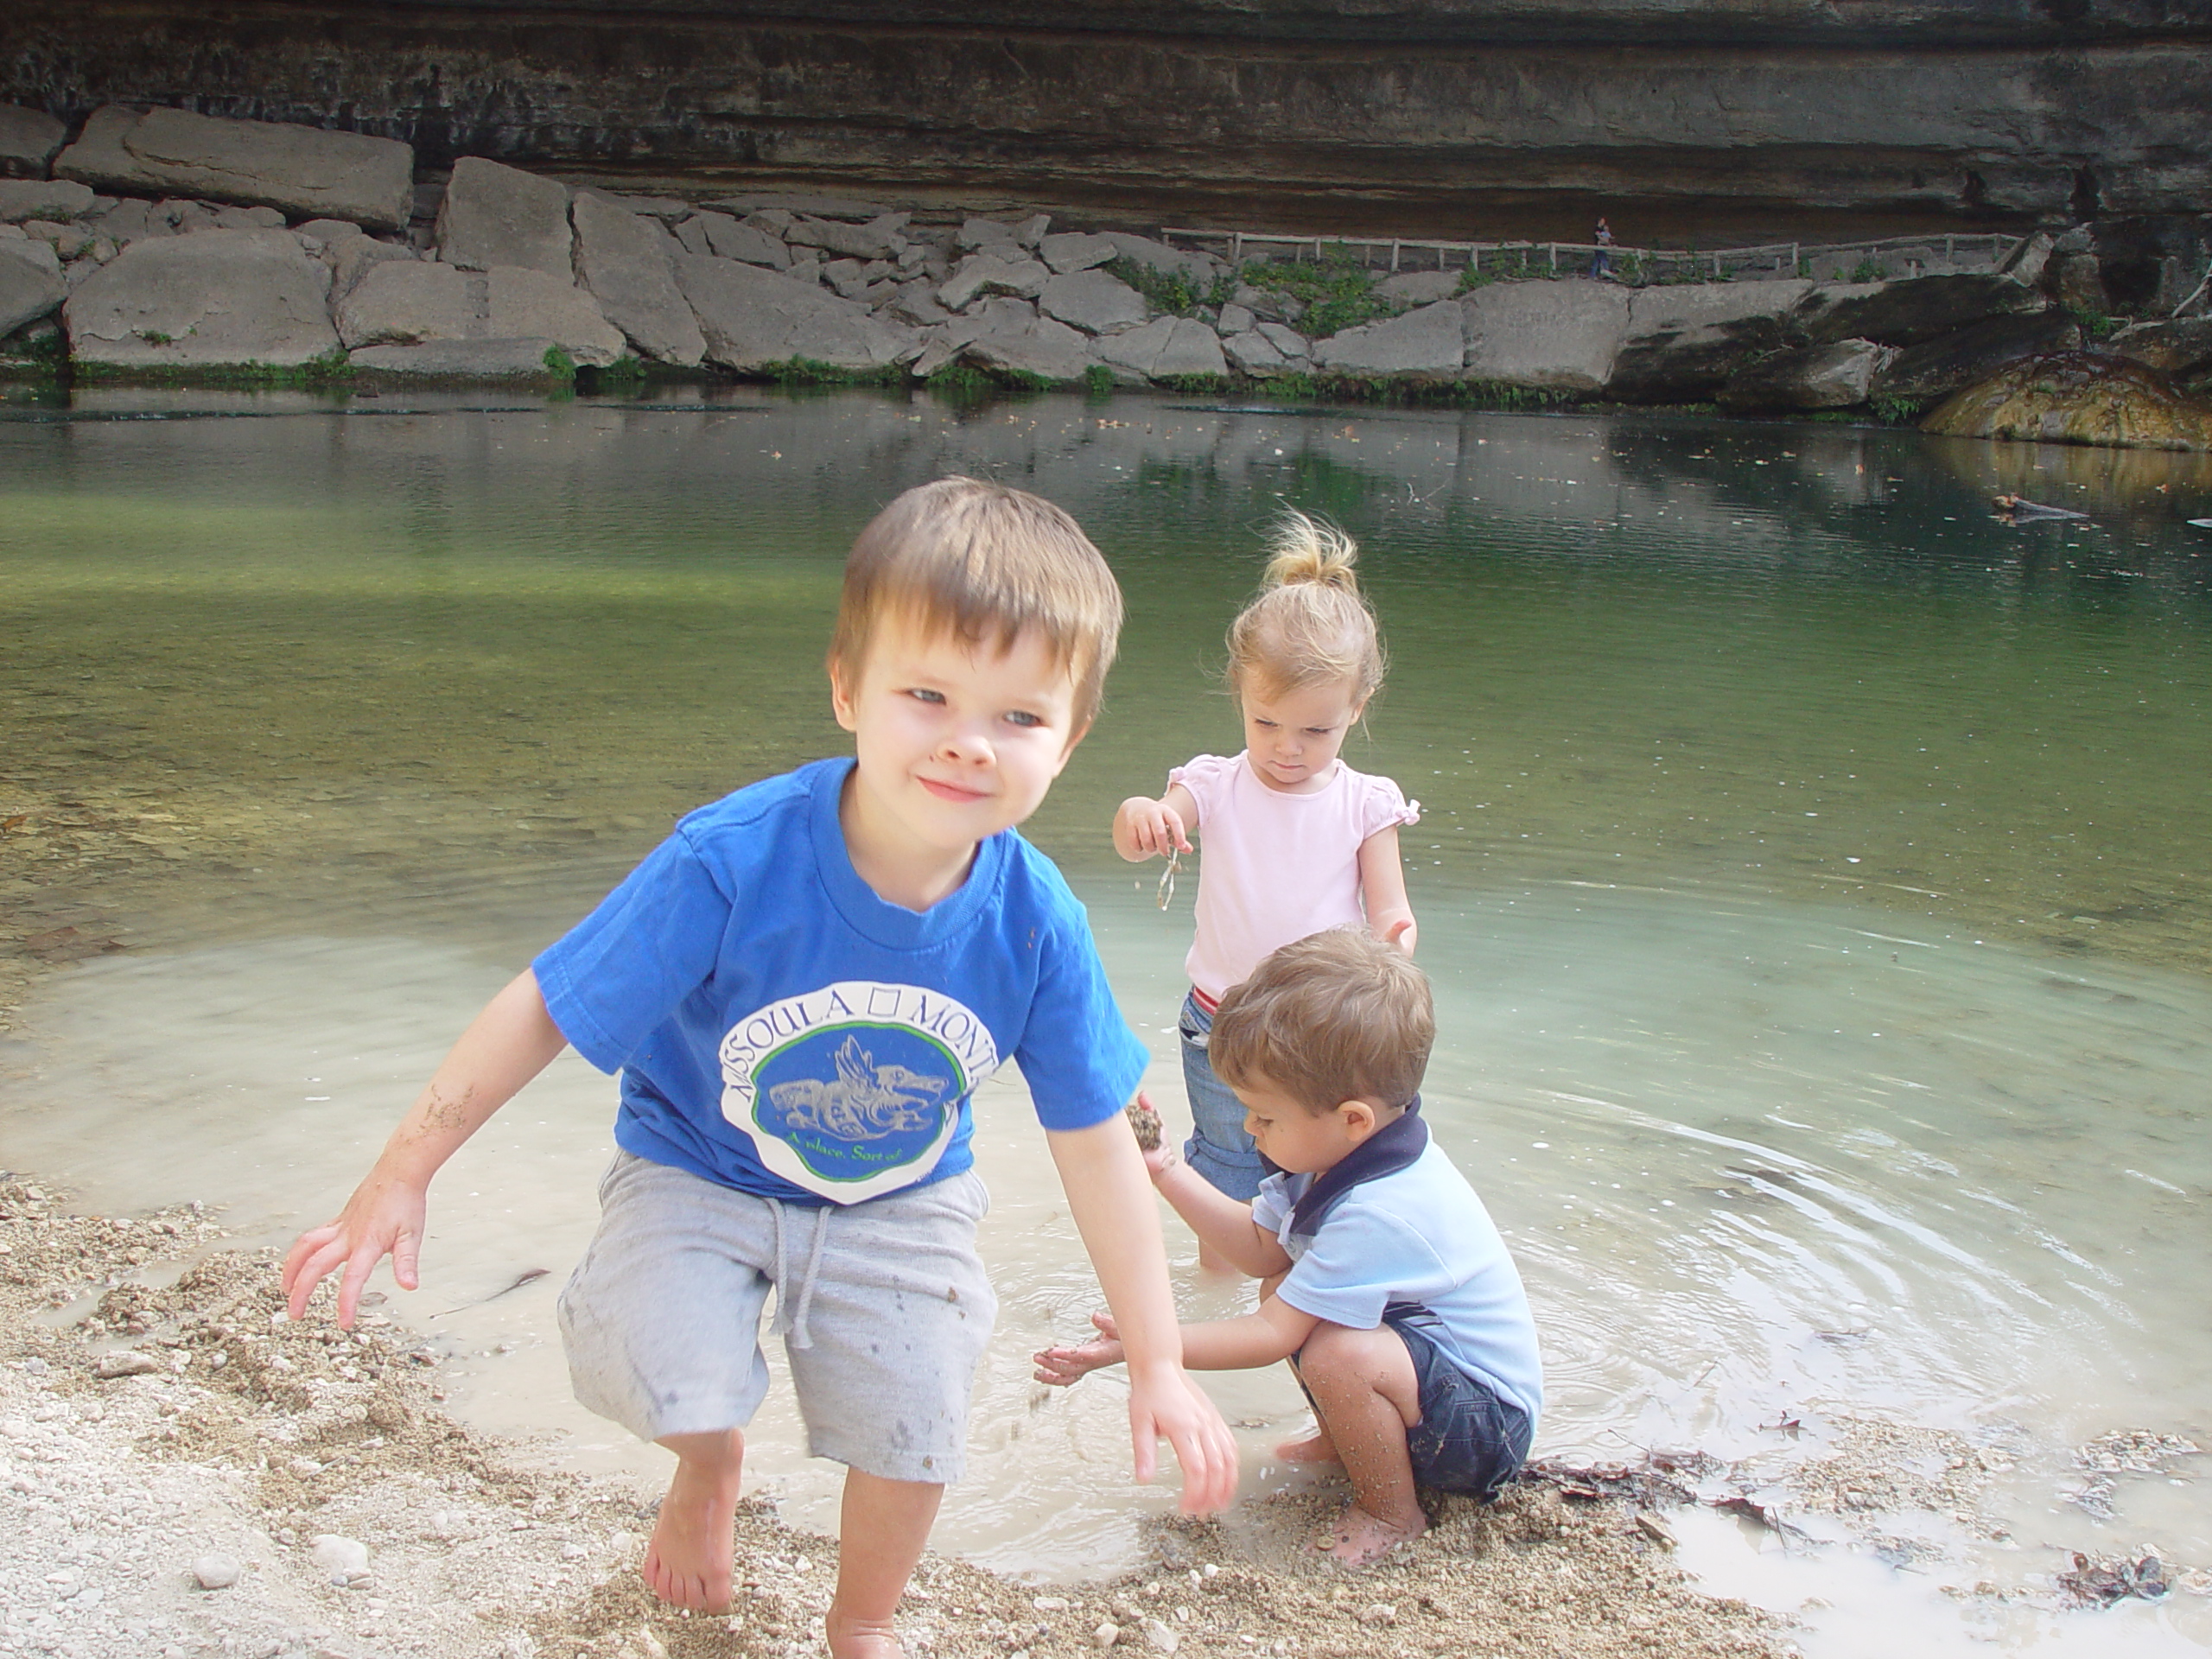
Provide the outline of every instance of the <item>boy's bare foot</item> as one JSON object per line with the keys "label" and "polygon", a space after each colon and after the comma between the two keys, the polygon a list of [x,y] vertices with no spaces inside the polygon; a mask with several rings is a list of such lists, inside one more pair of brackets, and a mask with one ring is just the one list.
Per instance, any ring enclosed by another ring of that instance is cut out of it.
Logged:
{"label": "boy's bare foot", "polygon": [[831,1659],[904,1659],[904,1649],[895,1635],[892,1621],[862,1619],[839,1613],[833,1608],[825,1619],[825,1636]]}
{"label": "boy's bare foot", "polygon": [[1283,1442],[1276,1449],[1276,1456],[1286,1462],[1313,1464],[1339,1464],[1342,1459],[1326,1430],[1319,1430],[1308,1438]]}
{"label": "boy's bare foot", "polygon": [[1410,1522],[1389,1522],[1371,1516],[1356,1503],[1348,1505],[1334,1529],[1333,1542],[1325,1548],[1325,1554],[1343,1566],[1357,1569],[1371,1564],[1391,1550],[1420,1536],[1429,1527],[1425,1515]]}
{"label": "boy's bare foot", "polygon": [[660,1507],[641,1569],[648,1587],[664,1602],[696,1611],[723,1611],[732,1604],[734,1516],[741,1474],[741,1441],[734,1431],[727,1435],[683,1436],[677,1466]]}

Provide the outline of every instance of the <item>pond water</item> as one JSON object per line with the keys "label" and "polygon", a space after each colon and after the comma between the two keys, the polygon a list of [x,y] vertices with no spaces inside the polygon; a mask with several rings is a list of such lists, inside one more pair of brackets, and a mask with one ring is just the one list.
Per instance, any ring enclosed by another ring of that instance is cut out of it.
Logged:
{"label": "pond water", "polygon": [[[2002,1453],[1988,1537],[1940,1512],[1885,1516],[1883,1536],[1791,1548],[1712,1514],[1681,1517],[1683,1557],[1713,1587],[1802,1614],[1814,1655],[2008,1643],[2054,1653],[2200,1651],[2212,1638],[2203,1599],[2060,1617],[1942,1588],[2045,1584],[2074,1548],[2212,1567],[2212,1490],[2201,1459],[2098,1482],[2073,1449],[2113,1429],[2212,1439],[2207,1080],[2212,1074],[2212,471],[2201,458],[1965,443],[1854,427],[1404,411],[1194,408],[1133,397],[982,404],[750,392],[495,409],[486,400],[114,392],[0,409],[0,999],[19,1003],[0,1042],[0,1164],[35,1170],[107,1208],[206,1198],[248,1238],[276,1241],[331,1211],[472,1010],[696,803],[840,746],[818,670],[844,547],[896,490],[957,469],[1037,488],[1074,511],[1121,574],[1131,619],[1103,717],[1030,828],[1085,898],[1125,1009],[1154,1046],[1155,1096],[1179,1101],[1172,1030],[1191,891],[1166,914],[1106,839],[1113,803],[1237,732],[1215,679],[1223,626],[1255,581],[1264,522],[1281,502],[1329,512],[1361,537],[1393,671],[1348,759],[1395,777],[1426,812],[1404,844],[1443,1029],[1427,1094],[1439,1132],[1509,1233],[1541,1321],[1551,1395],[1539,1454],[1599,1463],[1694,1446],[1775,1479],[1867,1418],[1955,1431]],[[1017,1083],[986,1090],[977,1144],[997,1202],[984,1234],[1005,1309],[977,1397],[973,1478],[951,1495],[937,1541],[1006,1568],[1064,1576],[1118,1567],[1173,1491],[1130,1487],[1116,1379],[1049,1395],[1027,1381],[1027,1352],[1079,1330],[1096,1296]],[[480,1134],[434,1188],[425,1288],[385,1308],[436,1334],[455,1407],[582,1468],[659,1472],[664,1463],[569,1402],[550,1305],[592,1223],[613,1089],[569,1056]],[[1267,1451],[1300,1421],[1294,1389],[1272,1373],[1210,1380],[1248,1446],[1248,1494],[1298,1484]],[[799,1522],[830,1526],[836,1471],[804,1459],[785,1393],[755,1427],[753,1466]],[[2090,523],[2005,527],[1986,505],[2000,487],[2088,512]],[[1179,1292],[1193,1313],[1236,1306],[1173,1230]]]}

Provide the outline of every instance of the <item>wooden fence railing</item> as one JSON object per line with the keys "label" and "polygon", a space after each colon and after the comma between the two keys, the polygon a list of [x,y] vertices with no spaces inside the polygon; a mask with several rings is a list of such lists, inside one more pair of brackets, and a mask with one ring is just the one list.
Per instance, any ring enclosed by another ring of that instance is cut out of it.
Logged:
{"label": "wooden fence railing", "polygon": [[[1945,271],[1986,271],[2000,268],[2024,240],[2006,233],[1946,233],[1840,243],[1777,243],[1711,250],[1637,248],[1617,245],[1604,249],[1612,274],[1622,280],[1653,282],[1712,281],[1805,275],[1825,280],[1866,276],[1898,277]],[[1390,272],[1469,268],[1501,276],[1566,276],[1588,271],[1600,250],[1595,244],[1521,241],[1450,241],[1402,238],[1337,237],[1168,228],[1160,235],[1171,245],[1205,251],[1236,266],[1255,259],[1344,264]]]}

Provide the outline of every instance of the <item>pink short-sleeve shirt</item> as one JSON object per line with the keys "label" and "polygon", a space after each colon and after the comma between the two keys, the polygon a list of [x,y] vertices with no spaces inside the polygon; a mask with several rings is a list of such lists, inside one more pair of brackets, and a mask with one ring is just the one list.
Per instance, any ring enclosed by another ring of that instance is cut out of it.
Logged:
{"label": "pink short-sleeve shirt", "polygon": [[1307,794],[1274,791],[1255,776],[1245,753],[1230,759],[1205,754],[1171,772],[1168,782],[1183,785],[1197,804],[1202,859],[1196,911],[1196,937],[1185,965],[1192,982],[1207,999],[1217,1000],[1277,948],[1324,930],[1365,923],[1357,860],[1361,844],[1380,830],[1418,821],[1418,812],[1390,779],[1359,773],[1340,761],[1325,785]]}

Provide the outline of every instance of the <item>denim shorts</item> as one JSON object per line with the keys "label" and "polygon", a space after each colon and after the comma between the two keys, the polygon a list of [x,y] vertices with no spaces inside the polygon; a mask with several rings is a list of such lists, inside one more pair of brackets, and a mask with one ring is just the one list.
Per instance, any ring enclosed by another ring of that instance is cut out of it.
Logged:
{"label": "denim shorts", "polygon": [[1232,1198],[1249,1202],[1256,1197],[1264,1174],[1256,1146],[1243,1128],[1246,1109],[1231,1090],[1217,1077],[1210,1064],[1206,1046],[1213,1018],[1198,1002],[1194,993],[1183,1004],[1179,1020],[1182,1065],[1194,1131],[1183,1147],[1185,1160],[1214,1187]]}
{"label": "denim shorts", "polygon": [[1440,1324],[1427,1307],[1411,1306],[1388,1309],[1383,1321],[1399,1334],[1412,1360],[1419,1385],[1420,1421],[1408,1430],[1408,1446],[1417,1484],[1490,1500],[1524,1463],[1530,1449],[1532,1427],[1528,1413],[1464,1372],[1442,1352],[1426,1331]]}

